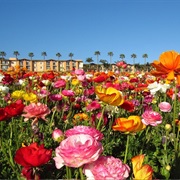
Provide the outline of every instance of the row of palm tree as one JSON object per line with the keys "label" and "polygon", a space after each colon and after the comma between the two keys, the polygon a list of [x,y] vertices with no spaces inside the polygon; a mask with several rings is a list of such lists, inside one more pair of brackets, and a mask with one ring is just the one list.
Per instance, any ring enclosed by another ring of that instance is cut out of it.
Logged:
{"label": "row of palm tree", "polygon": [[[97,65],[99,62],[99,58],[100,52],[99,51],[95,51],[94,55],[98,56],[97,57]],[[110,57],[110,63],[109,63],[111,66],[112,62],[112,56],[114,55],[113,52],[108,52],[108,54]],[[144,59],[144,64],[146,64],[146,59],[148,58],[148,54],[144,53],[146,54],[143,54],[142,56]],[[137,57],[137,55],[133,53],[131,56],[132,59],[133,57],[133,64],[135,64],[135,60]],[[87,63],[92,63],[94,60],[93,61],[92,57],[88,57],[86,60]],[[120,54],[119,56],[122,61],[126,61],[123,59],[125,59],[125,55],[124,54]],[[105,63],[106,60],[100,60],[101,63]]]}
{"label": "row of palm tree", "polygon": [[[99,62],[100,51],[96,51],[95,50],[94,55],[96,55],[97,59],[97,64],[99,64],[100,60]],[[108,52],[108,56],[110,56],[110,63],[109,63],[111,66],[112,62],[112,56],[114,55],[113,52],[109,51],[111,52]],[[6,56],[6,52],[2,51],[0,51],[0,55],[3,59]],[[133,53],[131,56],[132,59],[133,57],[133,64],[135,64],[135,60],[137,57],[137,55]],[[148,57],[148,55],[147,54],[143,54],[142,56],[144,59],[144,64],[146,64],[146,60]],[[14,51],[13,54],[16,58],[21,54],[18,51]],[[92,56],[90,59],[90,57],[86,59],[87,64],[88,63],[92,63],[94,60],[93,61]],[[125,61],[124,58],[125,60],[125,56],[124,54],[120,54],[119,56],[121,60]],[[31,61],[34,56],[34,53],[32,52],[31,51],[28,55],[31,59]],[[47,56],[47,53],[44,51],[41,54],[43,57],[45,61],[45,57]],[[62,55],[58,52],[57,54],[56,52],[56,56],[58,57],[58,61]],[[75,55],[73,53],[69,53],[69,56],[72,61],[72,57]],[[101,63],[105,61],[101,60]]]}
{"label": "row of palm tree", "polygon": [[[3,58],[6,56],[6,52],[2,51],[0,51],[0,57]],[[15,51],[14,50],[13,55],[15,55],[16,58],[21,54],[17,51]],[[28,55],[31,59],[31,61],[34,56],[34,53],[32,52],[31,51]],[[43,56],[43,57],[45,61],[45,57],[47,56],[47,53],[44,51],[40,54]],[[58,61],[62,55],[58,52],[57,54],[56,52],[56,56],[58,57]],[[72,61],[72,57],[75,55],[73,53],[69,53],[69,57],[71,58]]]}

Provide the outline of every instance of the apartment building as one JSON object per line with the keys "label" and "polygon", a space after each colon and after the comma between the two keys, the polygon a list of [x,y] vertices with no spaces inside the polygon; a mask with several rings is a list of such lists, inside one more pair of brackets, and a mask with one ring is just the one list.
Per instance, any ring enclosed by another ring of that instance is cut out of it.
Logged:
{"label": "apartment building", "polygon": [[51,59],[47,60],[34,60],[24,59],[10,58],[8,59],[0,58],[0,70],[6,70],[10,67],[20,65],[18,66],[23,67],[30,71],[42,72],[50,70],[57,71],[70,71],[74,69],[82,69],[83,67],[83,61],[81,60],[55,60]]}

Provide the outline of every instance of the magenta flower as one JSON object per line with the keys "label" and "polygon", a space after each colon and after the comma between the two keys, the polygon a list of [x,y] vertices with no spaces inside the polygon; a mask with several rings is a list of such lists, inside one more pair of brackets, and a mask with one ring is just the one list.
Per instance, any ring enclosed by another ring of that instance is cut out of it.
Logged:
{"label": "magenta flower", "polygon": [[46,121],[45,117],[49,114],[50,114],[51,111],[50,110],[47,106],[46,104],[36,103],[38,104],[34,103],[32,103],[27,106],[25,106],[23,112],[27,113],[26,114],[22,114],[23,117],[25,117],[24,121],[26,121],[30,119],[31,118],[35,118],[36,122],[38,119],[42,119]]}
{"label": "magenta flower", "polygon": [[162,117],[158,112],[151,110],[146,110],[142,115],[142,122],[146,125],[157,126],[157,125],[162,123]]}
{"label": "magenta flower", "polygon": [[78,125],[80,126],[74,126],[74,127],[70,129],[65,132],[65,136],[68,137],[73,135],[82,134],[87,134],[91,136],[97,140],[98,141],[102,140],[104,136],[103,135],[100,131],[92,127],[88,126]]}
{"label": "magenta flower", "polygon": [[102,144],[94,138],[92,136],[85,134],[76,134],[78,135],[74,135],[70,136],[61,142],[59,147],[57,147],[55,151],[56,155],[53,159],[55,160],[55,165],[57,169],[59,169],[65,165],[65,166],[72,167],[76,167],[74,168],[80,167],[85,164],[93,162],[97,160],[101,154],[103,150]]}
{"label": "magenta flower", "polygon": [[96,180],[106,180],[104,179],[110,180],[108,179],[115,180],[124,180],[129,177],[130,168],[129,167],[127,164],[123,164],[121,160],[112,156],[100,156],[96,161],[89,164],[86,164],[83,169],[84,174],[86,175],[87,179]]}
{"label": "magenta flower", "polygon": [[70,90],[66,90],[66,89],[62,91],[62,93],[65,97],[66,96],[70,97],[75,95],[74,91]]}
{"label": "magenta flower", "polygon": [[53,101],[61,101],[62,99],[62,95],[58,94],[52,94],[48,97]]}
{"label": "magenta flower", "polygon": [[63,79],[59,79],[61,80],[56,80],[58,81],[54,82],[53,87],[56,88],[62,88],[66,86],[66,81]]}
{"label": "magenta flower", "polygon": [[172,106],[171,107],[170,103],[166,102],[161,102],[159,105],[160,110],[163,112],[171,112]]}
{"label": "magenta flower", "polygon": [[100,103],[95,100],[96,101],[92,101],[88,106],[87,104],[86,110],[89,111],[97,110],[101,108],[101,107]]}

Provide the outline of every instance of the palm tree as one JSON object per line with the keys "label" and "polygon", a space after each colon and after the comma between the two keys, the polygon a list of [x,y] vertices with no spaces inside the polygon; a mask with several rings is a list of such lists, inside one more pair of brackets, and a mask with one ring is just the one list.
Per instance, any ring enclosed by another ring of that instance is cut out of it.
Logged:
{"label": "palm tree", "polygon": [[102,69],[104,70],[106,66],[107,69],[107,64],[108,64],[107,60],[101,59],[100,61],[103,65],[103,68]]}
{"label": "palm tree", "polygon": [[4,58],[6,55],[7,54],[3,51],[0,51],[0,55],[2,58],[3,60]]}
{"label": "palm tree", "polygon": [[45,58],[47,55],[48,54],[44,51],[40,54],[44,57],[44,61],[45,59]]}
{"label": "palm tree", "polygon": [[75,55],[73,53],[69,53],[69,56],[72,61],[72,57]]}
{"label": "palm tree", "polygon": [[146,53],[141,56],[144,58],[144,64],[146,64],[146,60],[148,57],[148,55]]}
{"label": "palm tree", "polygon": [[125,58],[125,55],[124,54],[120,54],[120,60],[121,58],[123,62]]}
{"label": "palm tree", "polygon": [[56,56],[58,57],[58,61],[59,59],[62,55],[58,52],[57,54],[56,52]]}
{"label": "palm tree", "polygon": [[94,55],[98,56],[97,57],[97,69],[98,71],[98,67],[99,59],[100,51],[95,51]]}
{"label": "palm tree", "polygon": [[31,59],[31,61],[33,56],[34,58],[34,53],[32,52],[31,51],[28,55]]}
{"label": "palm tree", "polygon": [[137,57],[137,55],[133,53],[131,56],[132,59],[133,57],[133,65],[135,65],[135,60]]}
{"label": "palm tree", "polygon": [[89,63],[89,69],[90,67],[90,63],[94,62],[93,61],[92,57],[90,58],[91,57],[87,58],[86,57],[86,62]]}
{"label": "palm tree", "polygon": [[108,52],[108,54],[110,57],[110,69],[112,65],[112,63],[111,65],[112,61],[112,56],[114,55],[113,52]]}
{"label": "palm tree", "polygon": [[14,51],[13,54],[14,55],[16,56],[16,60],[18,55],[19,56],[20,55],[18,51]]}

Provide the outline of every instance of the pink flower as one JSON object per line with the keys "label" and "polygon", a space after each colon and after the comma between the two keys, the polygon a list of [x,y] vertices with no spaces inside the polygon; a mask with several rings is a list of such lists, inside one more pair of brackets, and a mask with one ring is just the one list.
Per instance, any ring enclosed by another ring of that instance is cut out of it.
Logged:
{"label": "pink flower", "polygon": [[74,135],[70,136],[61,142],[59,147],[57,147],[55,151],[56,155],[57,156],[53,158],[55,161],[56,168],[59,169],[65,165],[65,166],[72,167],[76,167],[74,168],[80,167],[85,164],[90,163],[96,161],[99,157],[103,150],[102,144],[94,138],[91,136],[87,134],[76,134],[78,135]]}
{"label": "pink flower", "polygon": [[98,130],[92,127],[88,126],[78,125],[80,126],[74,126],[74,127],[70,129],[65,132],[65,136],[68,137],[73,135],[82,134],[87,134],[91,136],[97,140],[98,141],[102,140],[103,136],[103,134]]}
{"label": "pink flower", "polygon": [[53,86],[55,87],[53,88],[62,88],[66,86],[66,81],[63,79],[59,79],[61,80],[56,80],[58,81],[54,82]]}
{"label": "pink flower", "polygon": [[65,97],[66,96],[70,97],[75,95],[74,91],[70,90],[66,90],[66,89],[62,91],[62,93]]}
{"label": "pink flower", "polygon": [[86,110],[89,111],[97,110],[101,108],[100,102],[99,104],[97,101],[92,101],[88,106],[87,104]]}
{"label": "pink flower", "polygon": [[86,72],[82,69],[77,69],[76,71],[75,69],[75,74],[78,75],[84,75],[85,73]]}
{"label": "pink flower", "polygon": [[149,110],[145,111],[142,115],[142,119],[143,117],[142,122],[146,125],[157,126],[157,125],[162,123],[162,117],[159,113],[152,110]]}
{"label": "pink flower", "polygon": [[62,99],[62,95],[58,94],[52,94],[48,97],[53,101],[61,101]]}
{"label": "pink flower", "polygon": [[86,80],[86,76],[84,75],[79,75],[78,74],[77,79],[82,82]]}
{"label": "pink flower", "polygon": [[48,116],[46,115],[50,114],[51,111],[49,109],[46,104],[36,103],[38,104],[34,103],[32,103],[27,106],[25,106],[23,112],[27,113],[26,114],[22,114],[23,118],[24,116],[25,118],[24,120],[26,121],[30,119],[31,118],[33,118],[40,119],[40,118],[46,121],[45,116]]}
{"label": "pink flower", "polygon": [[121,160],[112,156],[100,156],[96,161],[89,164],[86,164],[83,169],[84,174],[86,175],[87,179],[96,180],[103,180],[107,179],[116,180],[123,180],[129,177],[130,168],[129,167],[127,164],[123,164]]}
{"label": "pink flower", "polygon": [[170,103],[166,102],[161,102],[159,105],[160,110],[163,112],[171,112],[172,106],[171,107]]}

